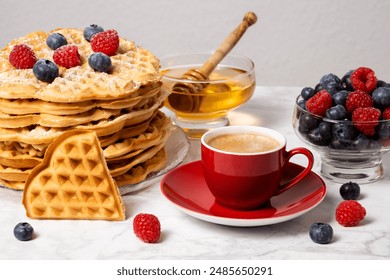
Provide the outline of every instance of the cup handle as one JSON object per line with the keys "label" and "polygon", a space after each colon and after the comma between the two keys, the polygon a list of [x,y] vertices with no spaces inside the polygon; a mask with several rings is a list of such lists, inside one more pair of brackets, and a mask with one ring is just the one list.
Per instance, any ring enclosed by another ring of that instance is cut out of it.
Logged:
{"label": "cup handle", "polygon": [[300,173],[295,177],[288,182],[280,186],[278,191],[273,195],[278,195],[284,192],[292,187],[306,176],[308,175],[312,168],[313,167],[314,159],[313,155],[311,151],[307,149],[302,147],[298,147],[291,150],[287,152],[285,161],[288,162],[293,156],[298,154],[302,154],[307,157],[308,161],[308,164],[306,168]]}

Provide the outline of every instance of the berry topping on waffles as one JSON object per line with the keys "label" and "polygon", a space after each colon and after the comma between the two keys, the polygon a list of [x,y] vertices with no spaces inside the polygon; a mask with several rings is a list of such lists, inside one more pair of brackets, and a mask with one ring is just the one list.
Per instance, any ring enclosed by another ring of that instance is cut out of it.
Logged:
{"label": "berry topping on waffles", "polygon": [[119,46],[119,38],[118,34],[116,30],[110,29],[96,34],[91,37],[91,42],[90,40],[92,50],[95,52],[101,52],[109,56],[111,56],[115,54]]}
{"label": "berry topping on waffles", "polygon": [[51,33],[46,40],[46,44],[53,50],[55,50],[64,45],[67,45],[67,41],[65,37],[62,34],[58,33]]}
{"label": "berry topping on waffles", "polygon": [[18,69],[26,69],[33,68],[34,65],[36,61],[37,60],[33,50],[28,46],[24,44],[19,44],[14,46],[9,55],[9,61],[11,65]]}
{"label": "berry topping on waffles", "polygon": [[80,57],[77,46],[73,45],[65,45],[60,47],[54,51],[53,58],[54,62],[58,65],[66,68],[70,68],[78,66],[81,64],[80,59]]}
{"label": "berry topping on waffles", "polygon": [[33,68],[33,72],[36,78],[41,81],[49,83],[53,82],[55,78],[57,78],[59,74],[59,70],[56,64],[49,60],[43,59],[41,59],[35,63]]}
{"label": "berry topping on waffles", "polygon": [[96,34],[97,33],[104,31],[104,29],[100,26],[95,24],[91,24],[84,29],[83,34],[84,38],[89,42],[90,42],[92,36]]}
{"label": "berry topping on waffles", "polygon": [[94,53],[89,57],[88,62],[90,67],[96,71],[101,72],[109,72],[110,69],[112,64],[111,60],[109,56],[103,53],[99,52],[95,53]]}

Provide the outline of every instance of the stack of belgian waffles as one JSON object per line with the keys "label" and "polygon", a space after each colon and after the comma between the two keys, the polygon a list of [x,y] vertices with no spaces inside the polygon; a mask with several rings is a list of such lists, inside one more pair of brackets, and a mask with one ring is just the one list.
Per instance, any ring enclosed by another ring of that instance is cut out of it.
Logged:
{"label": "stack of belgian waffles", "polygon": [[[88,63],[89,56],[93,53],[90,42],[83,37],[83,30],[73,29],[57,29],[50,32],[34,32],[10,42],[0,53],[0,185],[14,189],[22,190],[33,168],[42,162],[48,147],[57,137],[71,130],[80,130],[95,131],[110,173],[119,187],[140,182],[150,173],[162,169],[166,161],[164,147],[170,131],[170,120],[159,110],[165,97],[160,90],[161,86],[158,60],[153,54],[130,41],[119,37],[119,46],[115,54],[110,56],[112,65],[108,73],[95,71]],[[31,69],[16,69],[9,61],[10,52],[15,45],[24,44],[32,49],[37,59],[53,60],[53,50],[47,46],[46,39],[53,32],[62,34],[70,45],[77,46],[80,57],[80,66],[68,68],[59,66],[59,76],[49,83],[38,80]]]}

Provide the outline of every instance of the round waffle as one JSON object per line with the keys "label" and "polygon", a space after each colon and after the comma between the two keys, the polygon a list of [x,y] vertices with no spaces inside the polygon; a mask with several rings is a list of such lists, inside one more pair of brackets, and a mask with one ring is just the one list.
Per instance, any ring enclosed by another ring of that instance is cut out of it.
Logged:
{"label": "round waffle", "polygon": [[69,103],[48,102],[37,99],[8,99],[0,98],[0,113],[16,115],[37,114],[41,113],[64,116],[65,115],[73,115],[83,113],[96,108],[117,110],[115,109],[130,109],[140,107],[147,100],[151,98],[156,98],[160,91],[160,83],[154,83],[148,86],[142,86],[139,90],[129,97],[124,99],[110,100],[91,100],[79,102]]}

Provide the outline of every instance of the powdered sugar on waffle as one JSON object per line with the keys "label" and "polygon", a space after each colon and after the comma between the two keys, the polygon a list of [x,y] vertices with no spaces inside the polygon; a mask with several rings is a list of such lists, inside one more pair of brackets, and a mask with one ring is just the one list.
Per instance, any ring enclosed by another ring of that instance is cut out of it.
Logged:
{"label": "powdered sugar on waffle", "polygon": [[[112,70],[108,73],[96,72],[88,66],[88,58],[93,52],[88,41],[83,38],[83,31],[78,29],[57,29],[47,33],[39,31],[31,33],[24,37],[14,40],[8,44],[6,48],[0,51],[0,78],[2,82],[0,86],[0,98],[14,99],[15,98],[37,98],[45,101],[58,102],[76,102],[94,99],[100,100],[105,99],[114,99],[123,98],[130,95],[138,90],[140,86],[160,80],[159,65],[158,59],[148,51],[133,43],[122,38],[120,40],[120,46],[116,55],[111,56],[112,64]],[[26,44],[32,48],[36,55],[37,59],[47,59],[52,60],[53,51],[46,44],[46,39],[52,32],[58,32],[62,34],[67,38],[68,44],[73,44],[77,46],[80,54],[81,66],[66,69],[60,66],[60,75],[50,84],[38,81],[32,73],[32,69],[18,70],[11,66],[7,58],[14,45],[22,43]]]}

